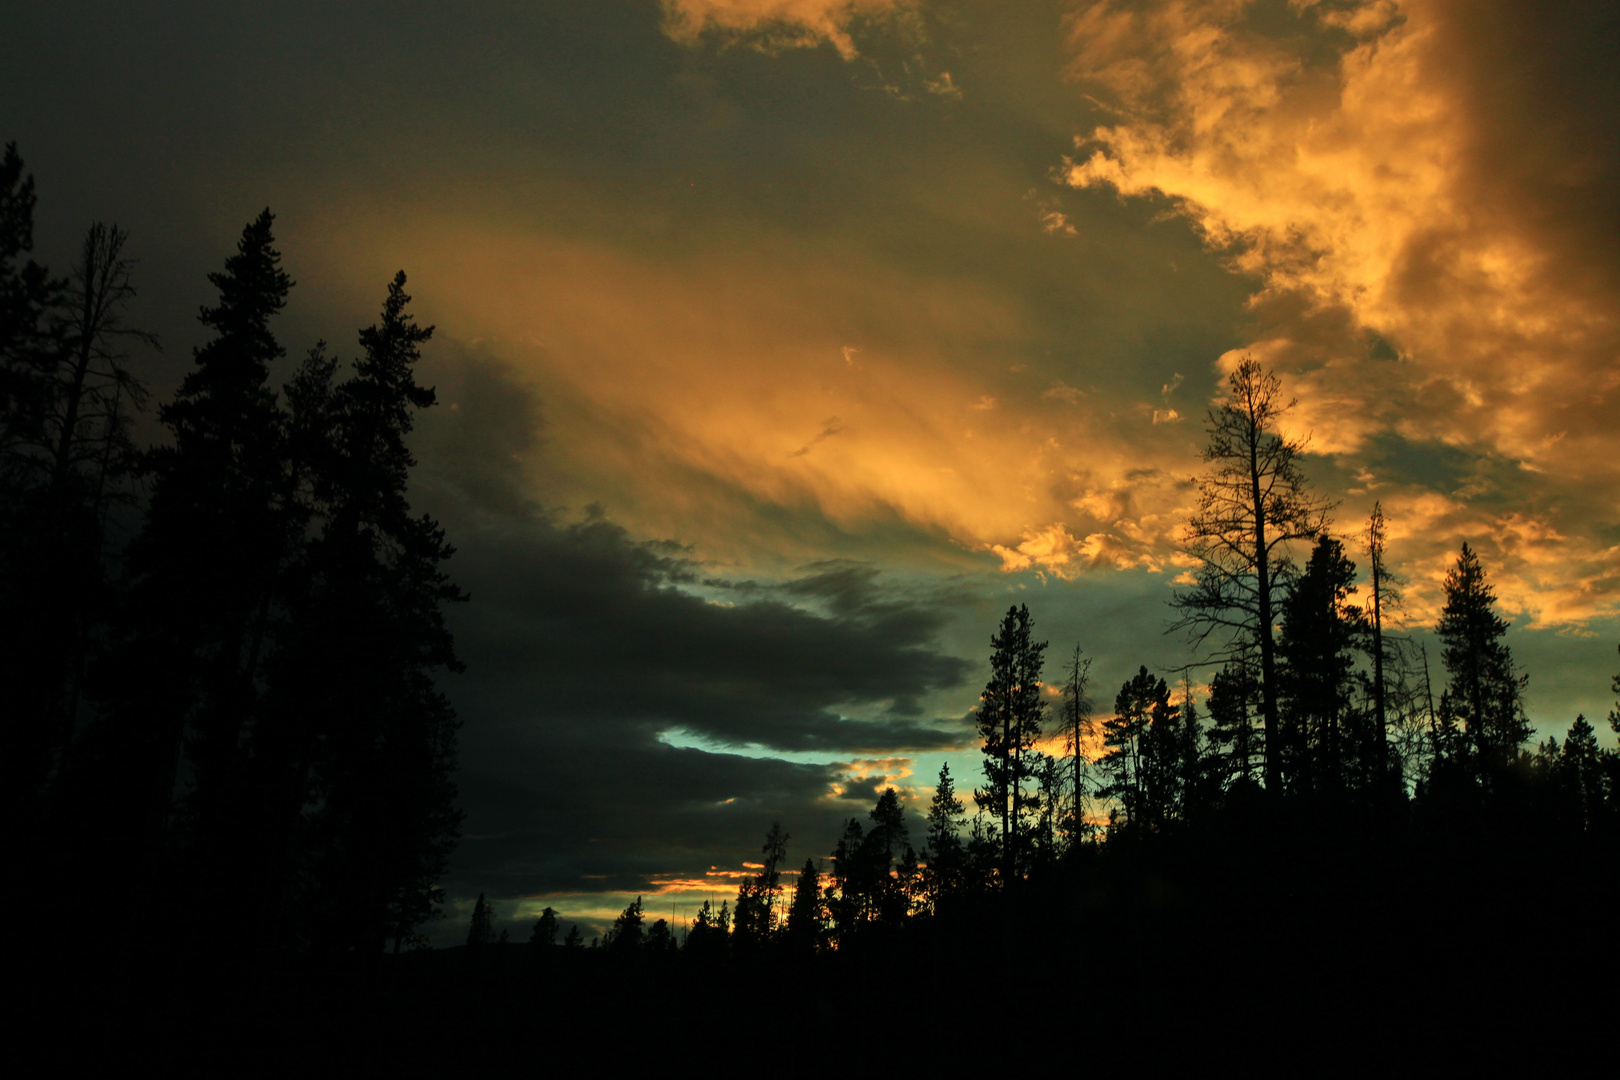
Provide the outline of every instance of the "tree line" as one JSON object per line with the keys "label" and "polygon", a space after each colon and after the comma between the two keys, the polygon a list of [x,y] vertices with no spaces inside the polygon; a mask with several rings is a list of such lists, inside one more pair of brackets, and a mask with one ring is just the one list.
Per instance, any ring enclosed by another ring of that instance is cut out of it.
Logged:
{"label": "tree line", "polygon": [[457,720],[434,675],[460,669],[443,608],[464,598],[442,567],[453,551],[436,520],[412,511],[408,495],[412,418],[436,400],[413,372],[433,329],[414,322],[403,271],[388,282],[378,320],[358,333],[359,356],[344,364],[317,342],[291,371],[271,324],[295,287],[277,252],[269,209],[248,223],[221,269],[207,276],[215,297],[197,314],[207,336],[177,392],[155,410],[166,437],[150,448],[134,444],[131,418],[150,404],[135,355],[158,341],[126,321],[137,289],[126,231],[92,223],[66,276],[58,277],[31,257],[35,188],[13,143],[0,164],[0,571],[6,796],[32,865],[80,889],[116,881],[134,905],[123,947],[227,952],[250,964],[285,955],[371,953],[413,941],[443,900],[437,884],[459,830],[453,777]]}
{"label": "tree line", "polygon": [[[1386,562],[1387,522],[1378,503],[1354,539],[1331,532],[1330,504],[1312,495],[1299,462],[1303,447],[1275,432],[1286,409],[1276,377],[1247,359],[1230,374],[1225,400],[1210,411],[1199,502],[1184,535],[1184,550],[1198,560],[1192,581],[1170,603],[1200,654],[1176,685],[1144,666],[1122,683],[1108,711],[1093,702],[1091,663],[1076,645],[1058,681],[1044,682],[1046,642],[1036,640],[1028,606],[1010,607],[991,641],[990,672],[976,712],[985,783],[972,792],[972,819],[947,766],[942,766],[915,851],[898,792],[882,791],[867,820],[849,819],[827,866],[807,858],[788,897],[780,879],[788,835],[774,823],[762,849],[763,870],[745,880],[733,904],[704,904],[683,942],[692,955],[813,954],[1006,900],[1018,892],[1071,898],[1084,870],[1115,853],[1221,842],[1236,831],[1291,829],[1302,842],[1368,829],[1446,837],[1508,835],[1507,821],[1524,821],[1541,842],[1571,842],[1574,854],[1612,868],[1620,851],[1620,751],[1600,748],[1593,724],[1578,715],[1562,743],[1552,736],[1533,747],[1523,699],[1527,684],[1505,639],[1507,628],[1478,554],[1464,543],[1442,583],[1443,605],[1435,629],[1444,681],[1436,698],[1427,651],[1387,629],[1404,583]],[[642,948],[639,897],[602,941],[619,953]],[[1352,542],[1366,554],[1364,578],[1346,550]],[[1212,676],[1195,691],[1190,672],[1201,668]],[[1620,735],[1620,699],[1606,721]],[[665,952],[675,946],[666,928],[655,937]],[[1061,734],[1062,755],[1040,750]]]}

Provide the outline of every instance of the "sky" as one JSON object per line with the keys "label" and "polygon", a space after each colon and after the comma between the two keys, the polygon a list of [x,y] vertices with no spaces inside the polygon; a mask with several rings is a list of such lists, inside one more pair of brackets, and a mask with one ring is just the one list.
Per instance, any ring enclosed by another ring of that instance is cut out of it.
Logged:
{"label": "sky", "polygon": [[1296,402],[1284,424],[1353,559],[1375,499],[1389,518],[1391,566],[1407,580],[1401,633],[1431,647],[1442,576],[1464,541],[1477,550],[1498,597],[1540,735],[1608,713],[1620,628],[1620,21],[1612,4],[1429,0],[528,0],[455,8],[433,3],[97,4],[8,5],[0,48],[0,141],[15,140],[38,185],[36,256],[61,269],[92,219],[127,227],[141,294],[131,317],[165,343],[141,365],[158,400],[173,392],[204,332],[192,317],[244,224],[268,204],[294,292],[276,328],[292,362],[320,337],[348,356],[402,267],[420,320],[437,326],[419,375],[440,397],[418,426],[412,502],[440,519],[458,550],[448,569],[473,600],[450,614],[466,673],[443,682],[460,715],[464,836],[445,882],[452,914],[432,935],[451,944],[481,891],[516,937],[547,903],[592,933],[637,894],[653,917],[688,918],[700,900],[730,898],[773,819],[790,831],[789,863],[822,856],[888,784],[921,810],[945,761],[966,790],[980,775],[972,718],[1001,613],[1027,603],[1055,670],[1080,645],[1102,702],[1142,664],[1162,673],[1196,659],[1165,606],[1190,566],[1177,541],[1195,502],[1207,411],[1244,355],[1264,362]]}

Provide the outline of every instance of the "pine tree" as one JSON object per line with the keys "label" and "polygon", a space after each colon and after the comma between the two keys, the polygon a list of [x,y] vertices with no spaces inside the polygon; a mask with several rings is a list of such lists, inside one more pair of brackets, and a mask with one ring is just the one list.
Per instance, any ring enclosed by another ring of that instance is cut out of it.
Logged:
{"label": "pine tree", "polygon": [[1495,778],[1501,776],[1532,731],[1521,704],[1527,677],[1516,675],[1509,648],[1503,640],[1509,624],[1494,612],[1495,597],[1476,554],[1464,543],[1456,563],[1444,580],[1445,603],[1436,632],[1445,646],[1441,657],[1449,675],[1447,699],[1455,721],[1460,723],[1466,738],[1473,773],[1490,788]]}
{"label": "pine tree", "polygon": [[1040,680],[1046,643],[1032,641],[1032,621],[1026,605],[1010,607],[992,644],[991,676],[981,697],[976,726],[983,741],[985,787],[974,791],[975,802],[1000,823],[1000,872],[1004,886],[1014,881],[1027,855],[1028,825],[1026,820],[1036,809],[1037,799],[1026,790],[1035,772],[1036,756],[1032,748],[1040,737],[1046,708]]}
{"label": "pine tree", "polygon": [[1261,739],[1254,729],[1253,715],[1258,696],[1258,686],[1244,665],[1231,662],[1211,680],[1208,702],[1212,727],[1209,735],[1220,770],[1220,783],[1228,791],[1255,788],[1254,763]]}
{"label": "pine tree", "polygon": [[1384,635],[1384,615],[1391,610],[1399,610],[1402,597],[1397,587],[1403,583],[1387,567],[1385,556],[1387,544],[1387,528],[1380,502],[1375,501],[1366,532],[1370,574],[1371,597],[1370,622],[1368,641],[1373,664],[1372,689],[1373,698],[1375,746],[1381,751],[1377,763],[1380,780],[1388,780],[1389,746],[1389,701],[1387,667],[1391,660],[1391,643]]}
{"label": "pine tree", "polygon": [[786,939],[790,948],[800,953],[812,953],[826,947],[826,923],[820,873],[814,859],[808,857],[798,876],[787,915]]}
{"label": "pine tree", "polygon": [[433,673],[461,670],[442,606],[466,599],[441,568],[454,551],[432,517],[412,515],[406,490],[413,460],[407,445],[415,411],[434,404],[434,392],[415,383],[414,370],[432,327],[419,327],[408,313],[403,273],[390,282],[380,321],[359,334],[364,351],[349,379],[332,387],[333,365],[317,350],[288,391],[299,411],[292,426],[302,482],[309,494],[314,531],[289,616],[288,646],[280,653],[273,690],[288,744],[279,755],[315,810],[310,827],[320,846],[314,857],[317,903],[337,911],[323,921],[339,931],[324,947],[371,949],[434,916],[443,898],[436,885],[460,830],[453,777],[457,720]]}
{"label": "pine tree", "polygon": [[638,896],[616,919],[612,927],[604,937],[604,947],[619,953],[630,953],[639,952],[645,943],[644,922],[644,909],[642,897]]}
{"label": "pine tree", "polygon": [[930,901],[936,910],[942,901],[961,890],[964,872],[964,850],[959,836],[960,822],[966,812],[963,803],[957,796],[947,762],[942,764],[927,817],[927,836],[924,855],[927,864],[926,889]]}
{"label": "pine tree", "polygon": [[1561,770],[1564,774],[1572,799],[1576,827],[1583,830],[1595,831],[1602,821],[1605,790],[1603,762],[1594,727],[1580,714],[1569,729],[1560,758]]}
{"label": "pine tree", "polygon": [[560,923],[554,908],[547,906],[536,921],[531,935],[530,944],[540,948],[549,948],[555,945]]}
{"label": "pine tree", "polygon": [[493,912],[491,906],[486,902],[485,895],[481,892],[478,897],[472,914],[467,943],[469,948],[477,948],[491,944],[493,940]]}
{"label": "pine tree", "polygon": [[1199,504],[1185,534],[1185,551],[1199,560],[1195,584],[1177,595],[1171,603],[1181,614],[1174,628],[1185,629],[1215,663],[1241,662],[1257,676],[1265,740],[1263,748],[1265,786],[1273,796],[1281,792],[1278,665],[1274,637],[1279,605],[1294,571],[1289,552],[1292,544],[1317,537],[1326,527],[1331,506],[1310,494],[1299,462],[1304,446],[1275,433],[1276,425],[1294,403],[1282,401],[1280,380],[1246,357],[1229,376],[1226,400],[1209,413],[1209,440],[1202,458],[1213,467],[1198,480]]}
{"label": "pine tree", "polygon": [[[179,821],[188,827],[192,867],[209,898],[203,909],[224,912],[223,896],[270,903],[258,881],[265,858],[256,819],[264,799],[249,760],[275,599],[299,538],[284,450],[285,415],[268,381],[271,366],[283,353],[269,326],[293,286],[275,249],[269,210],[245,226],[234,255],[210,278],[219,300],[198,315],[212,337],[194,352],[194,365],[175,396],[157,412],[172,439],[145,456],[150,498],[143,526],[124,554],[124,596],[113,626],[113,649],[95,679],[105,718],[94,735],[94,774],[78,785],[103,807],[116,806],[120,832],[95,837],[115,851],[109,858],[157,850],[163,833],[175,824],[170,815],[183,748],[193,778]],[[199,939],[216,929],[199,927]]]}
{"label": "pine tree", "polygon": [[1168,684],[1147,671],[1144,665],[1136,676],[1124,683],[1115,701],[1115,716],[1104,722],[1104,742],[1108,749],[1100,763],[1107,781],[1101,794],[1117,800],[1124,815],[1123,827],[1136,832],[1160,831],[1179,815],[1184,787],[1182,767],[1182,735],[1179,708],[1170,704]]}
{"label": "pine tree", "polygon": [[32,799],[54,767],[58,785],[77,723],[93,632],[105,620],[111,595],[106,578],[103,539],[107,509],[136,463],[128,432],[130,414],[144,405],[145,387],[128,369],[128,347],[133,343],[156,347],[156,338],[124,324],[124,308],[133,296],[132,261],[123,254],[125,232],[96,223],[87,231],[77,259],[49,314],[50,333],[33,343],[28,371],[35,391],[29,401],[36,414],[12,432],[16,440],[8,446],[7,491],[11,515],[0,519],[6,540],[0,542],[0,592],[9,599],[8,610],[32,613],[0,632],[0,675],[8,689],[12,721],[6,734],[17,741],[4,756],[22,775],[13,777],[6,790]]}
{"label": "pine tree", "polygon": [[1317,541],[1305,570],[1294,581],[1281,607],[1283,630],[1278,642],[1280,698],[1283,706],[1282,734],[1287,745],[1285,783],[1293,791],[1341,792],[1352,775],[1363,775],[1370,748],[1349,735],[1354,725],[1350,715],[1356,650],[1364,638],[1364,618],[1361,610],[1347,602],[1355,587],[1356,569],[1337,540],[1325,536]]}

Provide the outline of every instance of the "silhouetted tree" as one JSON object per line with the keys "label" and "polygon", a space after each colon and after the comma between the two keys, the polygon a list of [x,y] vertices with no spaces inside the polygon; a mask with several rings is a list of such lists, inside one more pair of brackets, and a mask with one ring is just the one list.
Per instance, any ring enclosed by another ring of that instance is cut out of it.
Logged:
{"label": "silhouetted tree", "polygon": [[1031,635],[1032,621],[1026,605],[1010,606],[992,643],[991,676],[981,697],[977,721],[984,757],[985,788],[974,790],[975,802],[1000,822],[1000,870],[1004,886],[1016,877],[1027,842],[1027,818],[1036,808],[1037,799],[1025,791],[1036,765],[1033,747],[1040,736],[1046,708],[1040,681],[1046,642],[1034,642]]}
{"label": "silhouetted tree", "polygon": [[1100,763],[1107,780],[1102,794],[1117,800],[1125,815],[1123,825],[1133,832],[1158,832],[1179,814],[1183,784],[1180,709],[1170,703],[1168,684],[1142,667],[1137,675],[1123,685],[1115,703],[1115,717],[1103,722],[1104,742],[1108,749]]}
{"label": "silhouetted tree", "polygon": [[1242,663],[1228,663],[1212,680],[1207,703],[1211,718],[1210,740],[1214,749],[1221,784],[1229,792],[1239,789],[1258,790],[1254,775],[1254,763],[1261,737],[1254,729],[1253,716],[1258,696],[1258,685]]}
{"label": "silhouetted tree", "polygon": [[1282,632],[1278,643],[1280,696],[1283,708],[1282,734],[1287,747],[1285,781],[1291,790],[1342,792],[1354,775],[1362,787],[1384,753],[1381,745],[1374,751],[1368,739],[1354,737],[1360,732],[1351,715],[1355,656],[1366,632],[1363,612],[1347,602],[1355,587],[1356,569],[1336,539],[1320,537],[1303,572],[1295,578],[1281,606]]}
{"label": "silhouetted tree", "polygon": [[711,901],[706,899],[689,929],[685,943],[685,949],[690,955],[715,958],[724,956],[729,946],[730,914],[727,904],[723,901],[721,909],[714,911]]}
{"label": "silhouetted tree", "polygon": [[960,822],[966,811],[961,799],[957,797],[948,763],[942,763],[926,820],[927,824],[924,857],[926,861],[926,895],[931,905],[937,909],[942,901],[958,892],[963,885],[965,853],[959,836]]}
{"label": "silhouetted tree", "polygon": [[1294,542],[1315,538],[1325,527],[1330,506],[1310,494],[1298,460],[1304,446],[1275,433],[1276,424],[1294,403],[1282,401],[1280,381],[1248,357],[1229,375],[1226,399],[1208,414],[1209,440],[1202,457],[1213,467],[1198,479],[1199,505],[1187,527],[1183,548],[1199,561],[1195,585],[1177,594],[1171,603],[1181,614],[1174,628],[1185,629],[1212,662],[1243,661],[1257,675],[1265,741],[1263,748],[1265,785],[1273,795],[1281,791],[1278,666],[1273,634],[1279,606],[1293,572],[1288,550]]}
{"label": "silhouetted tree", "polygon": [[1391,659],[1389,642],[1384,635],[1384,616],[1386,611],[1399,608],[1402,599],[1398,587],[1402,581],[1389,571],[1386,563],[1387,529],[1380,502],[1375,501],[1366,532],[1370,574],[1371,600],[1368,650],[1373,662],[1372,685],[1374,732],[1380,753],[1376,763],[1381,779],[1387,779],[1389,734],[1389,684],[1386,667]]}
{"label": "silhouetted tree", "polygon": [[1602,754],[1598,745],[1595,730],[1583,715],[1578,715],[1568,731],[1558,765],[1561,777],[1570,794],[1575,828],[1594,832],[1604,818],[1605,782]]}
{"label": "silhouetted tree", "polygon": [[606,934],[603,941],[604,947],[618,953],[627,953],[640,952],[645,942],[644,926],[644,909],[642,899],[639,895],[616,919],[613,925]]}
{"label": "silhouetted tree", "polygon": [[825,947],[827,927],[820,873],[814,859],[808,857],[798,876],[788,911],[786,929],[786,939],[790,948],[801,953],[815,952]]}
{"label": "silhouetted tree", "polygon": [[[169,820],[182,751],[192,774],[182,818],[203,911],[225,912],[225,901],[255,905],[265,896],[259,880],[262,794],[251,767],[251,741],[259,711],[262,668],[277,589],[300,538],[284,456],[284,415],[268,382],[270,366],[283,352],[268,325],[292,288],[273,243],[271,214],[266,210],[244,229],[235,253],[209,280],[218,290],[218,302],[198,315],[211,333],[174,398],[157,411],[172,440],[147,454],[149,498],[144,524],[124,554],[125,588],[109,657],[96,681],[105,716],[95,739],[96,774],[84,787],[118,811],[111,851],[100,857],[156,851]],[[270,917],[256,910],[251,921],[262,926]],[[202,938],[223,930],[198,928]],[[148,857],[145,874],[157,872]]]}
{"label": "silhouetted tree", "polygon": [[76,726],[92,634],[106,616],[109,597],[104,569],[103,536],[107,506],[133,468],[136,454],[128,436],[129,416],[145,402],[145,388],[126,367],[130,343],[156,346],[156,338],[124,324],[124,307],[136,292],[130,280],[133,262],[124,255],[125,232],[96,223],[86,233],[79,255],[49,317],[50,333],[32,344],[28,374],[34,381],[28,400],[38,414],[12,432],[16,439],[7,448],[6,489],[15,517],[3,522],[7,537],[0,544],[0,565],[11,610],[33,613],[0,633],[0,674],[9,690],[10,735],[18,738],[6,761],[25,770],[7,790],[32,798],[52,767],[61,768]]}
{"label": "silhouetted tree", "polygon": [[491,906],[486,902],[485,895],[481,892],[478,897],[472,914],[467,941],[467,945],[474,948],[489,945],[493,940],[493,912]]}
{"label": "silhouetted tree", "polygon": [[50,395],[49,382],[45,371],[52,345],[45,321],[47,313],[57,307],[64,282],[51,278],[47,269],[32,259],[35,198],[34,178],[26,173],[14,142],[8,143],[0,163],[0,440],[0,489],[10,498],[19,479],[15,472],[30,469],[32,464],[18,458],[19,450],[39,444]]}
{"label": "silhouetted tree", "polygon": [[1069,777],[1070,795],[1069,804],[1063,827],[1071,844],[1079,841],[1086,833],[1084,807],[1090,747],[1096,736],[1093,714],[1094,705],[1089,695],[1091,658],[1082,658],[1080,646],[1075,645],[1064,686],[1063,721],[1071,772]]}
{"label": "silhouetted tree", "polygon": [[530,944],[534,946],[548,948],[555,945],[559,927],[559,921],[556,912],[548,905],[536,921],[531,935]]}
{"label": "silhouetted tree", "polygon": [[318,904],[335,910],[326,920],[340,934],[328,947],[372,949],[387,935],[432,917],[442,899],[436,885],[460,829],[453,777],[457,720],[433,673],[461,670],[442,605],[466,599],[441,567],[453,552],[436,520],[411,513],[406,487],[414,462],[407,445],[415,411],[434,404],[434,392],[415,383],[414,369],[433,328],[418,326],[409,314],[403,273],[390,282],[380,321],[359,334],[363,352],[350,379],[331,387],[332,365],[315,351],[289,392],[300,410],[292,429],[312,447],[330,447],[302,467],[318,535],[311,541],[291,603],[289,641],[278,657],[273,697],[288,740],[279,753],[283,775],[307,777],[291,785],[313,809],[308,827],[319,843],[312,859]]}
{"label": "silhouetted tree", "polygon": [[1449,676],[1443,719],[1448,726],[1461,723],[1473,772],[1488,788],[1500,777],[1531,731],[1521,704],[1527,677],[1516,674],[1509,648],[1503,639],[1509,624],[1494,612],[1495,597],[1476,554],[1464,543],[1456,563],[1444,580],[1445,603],[1436,631],[1444,645],[1442,657]]}
{"label": "silhouetted tree", "polygon": [[760,873],[745,879],[740,889],[733,917],[733,947],[741,952],[751,951],[767,943],[776,930],[776,909],[780,896],[780,863],[785,857],[789,835],[781,829],[779,822],[773,822],[761,850],[763,861]]}
{"label": "silhouetted tree", "polygon": [[660,917],[646,930],[645,951],[651,954],[666,954],[675,951],[676,943],[668,922]]}

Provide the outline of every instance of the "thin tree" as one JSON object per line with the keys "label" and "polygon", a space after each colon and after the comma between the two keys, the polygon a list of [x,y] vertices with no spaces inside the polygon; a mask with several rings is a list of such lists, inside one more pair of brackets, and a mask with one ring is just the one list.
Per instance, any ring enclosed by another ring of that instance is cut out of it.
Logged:
{"label": "thin tree", "polygon": [[1387,772],[1389,739],[1386,667],[1388,653],[1383,627],[1383,619],[1385,608],[1398,608],[1402,597],[1396,587],[1402,583],[1389,572],[1386,562],[1387,528],[1380,501],[1376,500],[1367,524],[1366,537],[1371,583],[1370,639],[1373,668],[1372,688],[1375,728],[1379,754],[1377,767],[1381,778]]}
{"label": "thin tree", "polygon": [[1282,400],[1280,381],[1251,358],[1245,358],[1229,376],[1226,398],[1208,413],[1208,440],[1202,458],[1210,467],[1198,480],[1199,504],[1184,533],[1183,549],[1199,561],[1194,584],[1176,595],[1171,604],[1180,614],[1172,629],[1186,630],[1208,663],[1247,662],[1258,673],[1264,735],[1264,776],[1267,789],[1277,795],[1281,780],[1277,664],[1273,633],[1279,603],[1292,576],[1291,545],[1317,537],[1327,525],[1331,505],[1310,494],[1299,460],[1305,445],[1276,433],[1277,424],[1295,402]]}
{"label": "thin tree", "polygon": [[1033,808],[1024,787],[1034,774],[1034,746],[1040,735],[1046,708],[1040,679],[1046,642],[1034,642],[1031,635],[1032,621],[1026,605],[1010,606],[997,635],[992,639],[991,676],[982,694],[977,727],[983,741],[985,787],[973,793],[979,806],[1000,819],[1001,874],[1004,886],[1015,879],[1025,835],[1024,819]]}
{"label": "thin tree", "polygon": [[937,911],[942,898],[955,894],[960,885],[963,873],[964,851],[959,837],[960,823],[966,812],[961,799],[957,797],[948,763],[943,763],[939,772],[934,795],[927,816],[927,839],[924,853],[927,864],[927,888],[929,900]]}
{"label": "thin tree", "polygon": [[1088,750],[1094,738],[1093,705],[1088,692],[1090,679],[1091,658],[1082,656],[1081,646],[1075,644],[1064,685],[1063,720],[1068,753],[1071,759],[1070,782],[1072,793],[1067,829],[1072,844],[1084,834],[1085,771],[1089,765]]}

